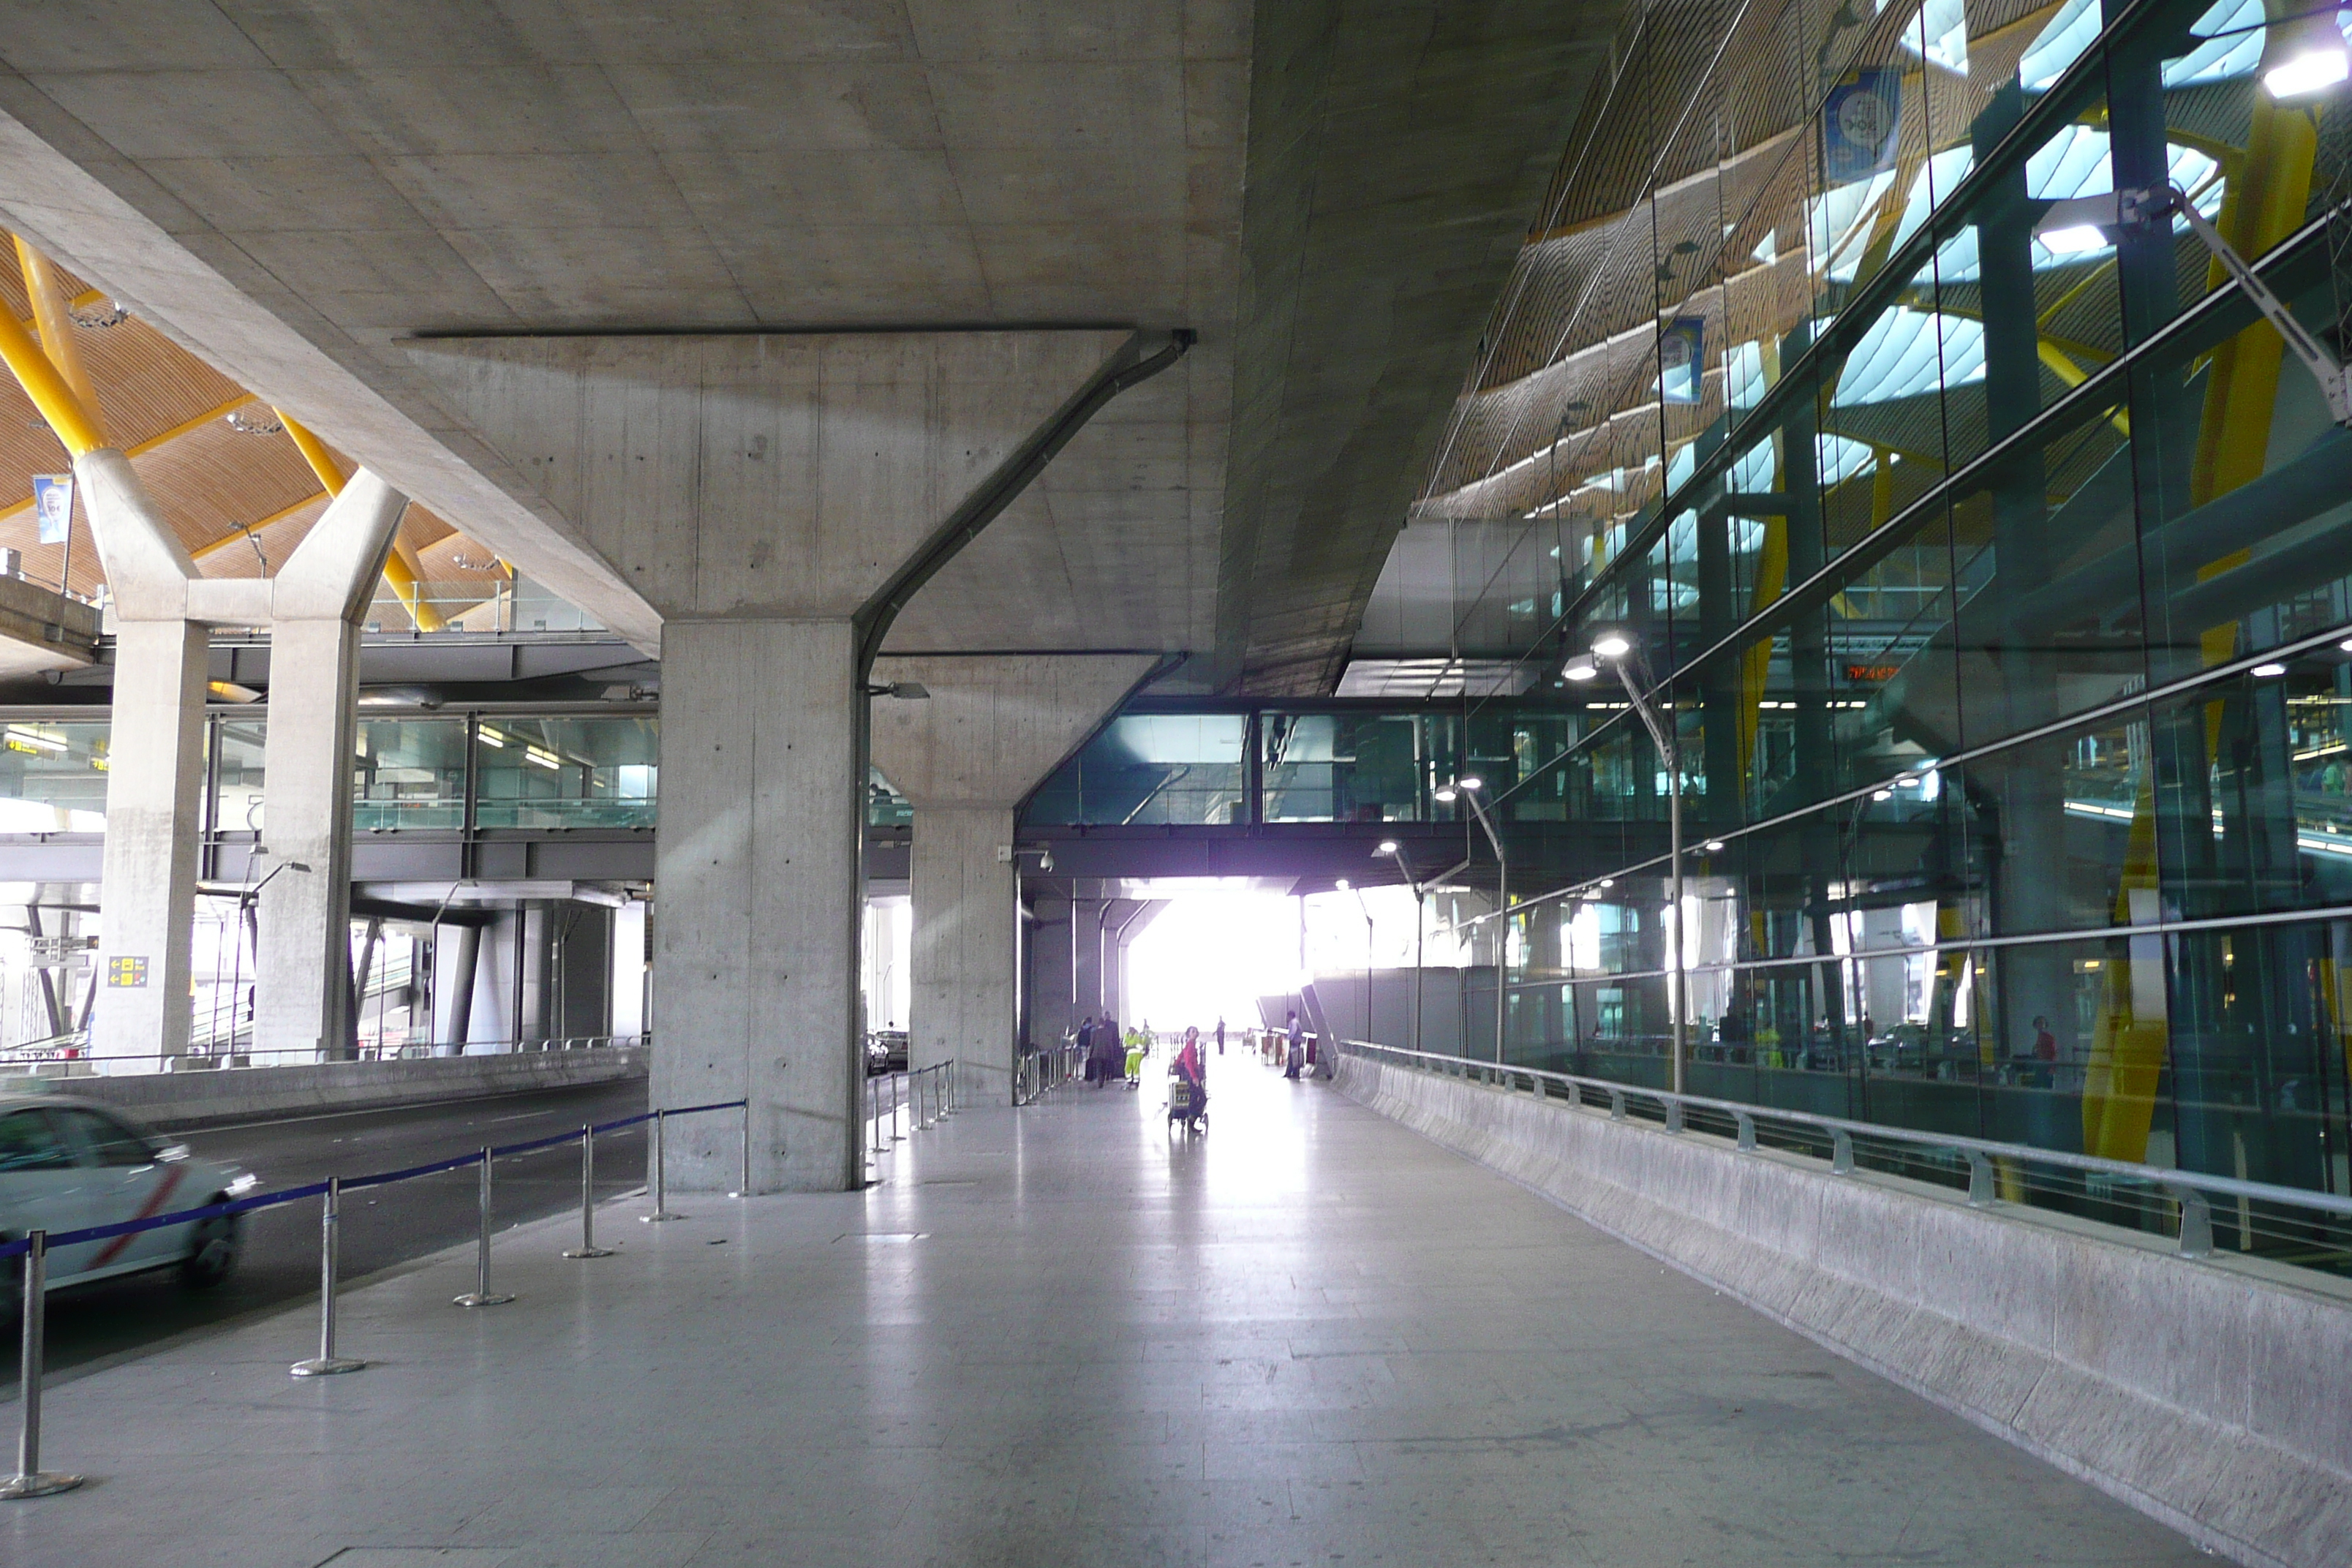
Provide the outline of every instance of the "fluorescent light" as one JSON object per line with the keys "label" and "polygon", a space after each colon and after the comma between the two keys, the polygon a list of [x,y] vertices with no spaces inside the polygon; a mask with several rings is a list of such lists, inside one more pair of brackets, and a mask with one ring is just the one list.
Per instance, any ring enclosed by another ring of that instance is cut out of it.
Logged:
{"label": "fluorescent light", "polygon": [[561,770],[561,761],[555,754],[536,746],[525,746],[525,757],[527,762],[551,770]]}
{"label": "fluorescent light", "polygon": [[2110,243],[2105,232],[2097,226],[2085,224],[2062,227],[2037,236],[2044,247],[2056,255],[2070,255],[2095,252],[2106,248]]}
{"label": "fluorescent light", "polygon": [[2317,93],[2345,81],[2352,68],[2340,39],[2333,49],[2323,44],[2291,58],[2263,74],[2263,84],[2274,99],[2286,100]]}
{"label": "fluorescent light", "polygon": [[2287,666],[2282,663],[2272,662],[2254,666],[2251,673],[2256,678],[2266,679],[2280,677],[2287,674]]}
{"label": "fluorescent light", "polygon": [[499,732],[487,726],[483,726],[479,731],[479,738],[483,743],[494,749],[503,749],[506,744],[506,737]]}
{"label": "fluorescent light", "polygon": [[62,752],[68,750],[68,744],[63,739],[17,725],[9,725],[4,732],[11,750],[32,750],[53,753]]}

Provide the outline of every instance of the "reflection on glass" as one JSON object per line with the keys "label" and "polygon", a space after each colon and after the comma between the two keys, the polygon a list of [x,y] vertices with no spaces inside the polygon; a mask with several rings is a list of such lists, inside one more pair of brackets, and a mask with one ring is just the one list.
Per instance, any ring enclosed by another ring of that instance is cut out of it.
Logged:
{"label": "reflection on glass", "polygon": [[651,828],[656,817],[658,752],[655,721],[642,718],[484,718],[477,725],[478,826],[486,828]]}

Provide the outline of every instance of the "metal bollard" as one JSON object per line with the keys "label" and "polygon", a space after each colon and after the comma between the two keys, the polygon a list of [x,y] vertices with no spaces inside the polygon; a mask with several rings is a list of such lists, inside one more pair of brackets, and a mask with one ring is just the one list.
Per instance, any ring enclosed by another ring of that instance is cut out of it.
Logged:
{"label": "metal bollard", "polygon": [[593,1125],[583,1125],[582,1205],[582,1242],[579,1247],[565,1250],[561,1256],[572,1259],[589,1259],[612,1256],[613,1250],[596,1247],[593,1234],[594,1130]]}
{"label": "metal bollard", "polygon": [[905,1105],[905,1079],[909,1075],[898,1074],[892,1077],[892,1103],[890,1141],[894,1142],[905,1141],[906,1135],[899,1128]]}
{"label": "metal bollard", "polygon": [[667,1211],[666,1201],[666,1110],[657,1109],[654,1113],[650,1145],[652,1212],[639,1217],[643,1222],[655,1223],[681,1219],[689,1216]]}
{"label": "metal bollard", "polygon": [[882,1095],[882,1079],[868,1077],[867,1082],[867,1099],[873,1127],[872,1152],[877,1157],[885,1152],[882,1126],[881,1099]]}
{"label": "metal bollard", "polygon": [[16,1473],[0,1483],[0,1500],[29,1499],[60,1493],[83,1485],[83,1476],[39,1469],[41,1380],[45,1352],[47,1230],[34,1229],[27,1236],[28,1248],[24,1256],[20,1384],[20,1424]]}
{"label": "metal bollard", "polygon": [[295,1376],[320,1376],[352,1373],[366,1366],[365,1361],[336,1355],[337,1289],[339,1276],[340,1177],[330,1177],[322,1202],[320,1252],[320,1350],[318,1357],[295,1363],[289,1369]]}
{"label": "metal bollard", "polygon": [[510,1303],[516,1299],[513,1295],[492,1291],[489,1278],[493,1207],[491,1149],[485,1147],[480,1152],[478,1200],[478,1220],[477,1285],[474,1291],[455,1298],[453,1304],[471,1308]]}
{"label": "metal bollard", "polygon": [[730,1195],[747,1198],[751,1193],[752,1126],[751,1107],[747,1099],[741,1109],[740,1135],[740,1168],[738,1191]]}

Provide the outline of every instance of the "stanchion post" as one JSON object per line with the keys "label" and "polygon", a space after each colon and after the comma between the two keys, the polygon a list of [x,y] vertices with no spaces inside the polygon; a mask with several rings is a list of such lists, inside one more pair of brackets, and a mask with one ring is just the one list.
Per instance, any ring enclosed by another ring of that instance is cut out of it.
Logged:
{"label": "stanchion post", "polygon": [[46,1229],[31,1230],[22,1265],[23,1303],[21,1311],[20,1426],[16,1474],[0,1483],[0,1500],[20,1500],[57,1494],[82,1486],[83,1476],[42,1470],[39,1466],[41,1380],[45,1357]]}
{"label": "stanchion post", "polygon": [[483,1307],[511,1303],[516,1298],[511,1294],[493,1291],[489,1282],[490,1256],[493,1222],[492,1152],[487,1145],[479,1152],[478,1198],[478,1225],[476,1290],[455,1298],[454,1304],[469,1308]]}
{"label": "stanchion post", "polygon": [[892,1075],[892,1108],[890,1121],[890,1141],[894,1142],[905,1140],[907,1134],[900,1130],[905,1103],[907,1073]]}
{"label": "stanchion post", "polygon": [[747,1199],[751,1194],[752,1130],[751,1110],[747,1097],[741,1108],[739,1190],[731,1195]]}
{"label": "stanchion post", "polygon": [[877,1157],[885,1152],[882,1124],[882,1079],[869,1076],[867,1079],[867,1099],[872,1116],[873,1133],[872,1138],[872,1152]]}
{"label": "stanchion post", "polygon": [[655,1223],[681,1219],[688,1216],[667,1211],[666,1201],[666,1110],[656,1109],[653,1117],[650,1145],[652,1212],[639,1217],[646,1223]]}
{"label": "stanchion post", "polygon": [[321,1376],[352,1373],[366,1366],[364,1360],[339,1356],[336,1352],[337,1294],[339,1278],[340,1177],[330,1177],[322,1200],[320,1244],[320,1333],[319,1356],[294,1363],[289,1370],[295,1376]]}
{"label": "stanchion post", "polygon": [[565,1250],[561,1256],[572,1259],[589,1259],[612,1256],[614,1251],[597,1247],[593,1237],[594,1131],[593,1124],[582,1127],[583,1152],[582,1171],[582,1242],[578,1247]]}

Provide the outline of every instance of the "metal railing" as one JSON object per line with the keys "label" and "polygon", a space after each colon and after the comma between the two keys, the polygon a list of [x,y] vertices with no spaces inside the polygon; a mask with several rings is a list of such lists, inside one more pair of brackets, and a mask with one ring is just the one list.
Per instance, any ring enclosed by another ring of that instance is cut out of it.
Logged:
{"label": "metal railing", "polygon": [[739,1100],[648,1111],[538,1140],[493,1147],[406,1168],[325,1181],[138,1219],[55,1233],[37,1228],[20,1239],[0,1244],[0,1260],[21,1257],[19,1431],[16,1474],[0,1481],[0,1500],[51,1495],[81,1486],[84,1477],[40,1468],[41,1382],[45,1355],[47,1258],[49,1249],[245,1214],[315,1198],[320,1199],[319,1353],[289,1368],[295,1376],[335,1375],[362,1371],[366,1361],[339,1354],[337,1341],[341,1205],[343,1193],[385,1186],[469,1167],[479,1169],[476,1289],[453,1300],[467,1309],[506,1304],[517,1298],[492,1289],[493,1163],[579,1142],[582,1152],[581,1245],[562,1256],[583,1259],[612,1256],[594,1242],[595,1141],[598,1135],[648,1124],[651,1142],[648,1162],[653,1212],[640,1217],[649,1221],[681,1217],[667,1212],[665,1127],[667,1118],[738,1109],[741,1113],[740,1181],[733,1197],[751,1193],[751,1134],[749,1102]]}
{"label": "metal railing", "polygon": [[[478,1058],[494,1056],[548,1053],[651,1045],[651,1033],[627,1036],[601,1035],[515,1040],[482,1040],[357,1047],[354,1055],[326,1058],[314,1047],[260,1049],[223,1040],[199,1044],[180,1054],[129,1053],[91,1054],[86,1031],[0,1049],[0,1076],[73,1077],[100,1075],[108,1071],[146,1072],[225,1070],[259,1067],[319,1065],[327,1062],[414,1060],[457,1055]],[[121,1064],[142,1064],[127,1070]]]}
{"label": "metal railing", "polygon": [[2352,1263],[2352,1197],[2180,1169],[2122,1162],[2032,1146],[1721,1100],[1520,1066],[1343,1039],[1336,1044],[1346,1054],[1415,1070],[1474,1080],[1578,1109],[1606,1110],[1610,1120],[1651,1121],[1667,1135],[1694,1131],[1728,1137],[1741,1153],[1764,1148],[1825,1160],[1832,1174],[1850,1175],[1864,1168],[1964,1190],[1971,1207],[2002,1203],[2063,1212],[2171,1236],[2182,1258],[2206,1258],[2217,1252],[2217,1224],[2239,1249],[2306,1266],[2340,1268]]}
{"label": "metal railing", "polygon": [[1033,1103],[1047,1092],[1078,1077],[1083,1069],[1083,1057],[1074,1041],[1067,1040],[1023,1055],[1016,1065],[1013,1097],[1016,1106]]}
{"label": "metal railing", "polygon": [[877,1159],[894,1143],[905,1141],[910,1132],[927,1130],[943,1121],[959,1107],[956,1060],[950,1058],[924,1068],[868,1076],[866,1118],[872,1131],[871,1154]]}

